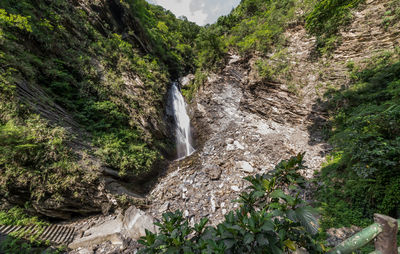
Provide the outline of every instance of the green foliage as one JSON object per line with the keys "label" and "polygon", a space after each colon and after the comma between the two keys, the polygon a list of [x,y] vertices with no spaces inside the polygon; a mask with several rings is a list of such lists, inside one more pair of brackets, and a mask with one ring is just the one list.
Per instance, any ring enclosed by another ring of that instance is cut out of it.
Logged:
{"label": "green foliage", "polygon": [[[60,106],[72,115],[74,119],[88,134],[89,141],[97,147],[94,152],[109,166],[120,172],[121,176],[128,175],[140,175],[149,173],[162,158],[161,151],[168,141],[159,131],[145,125],[149,121],[156,127],[162,126],[164,97],[170,77],[175,77],[194,69],[194,43],[200,28],[195,24],[184,19],[176,19],[172,13],[143,1],[120,1],[115,11],[123,12],[133,21],[119,24],[124,27],[125,35],[114,32],[122,30],[107,20],[103,23],[88,18],[88,15],[97,15],[95,8],[90,13],[76,8],[66,1],[38,1],[34,4],[30,1],[17,1],[6,0],[0,2],[0,112],[1,134],[5,139],[0,158],[0,164],[6,168],[0,171],[0,181],[7,184],[0,189],[8,194],[8,186],[15,181],[28,188],[36,198],[63,192],[66,184],[81,177],[76,167],[76,156],[67,148],[70,139],[63,128],[57,126],[56,122],[52,127],[36,116],[31,107],[24,104],[22,99],[15,95],[17,83],[26,83],[44,93],[34,100],[27,98],[31,102],[56,107]],[[56,176],[64,181],[59,180],[49,183]],[[27,177],[33,177],[34,181],[27,181]],[[69,173],[76,176],[66,177]],[[21,173],[20,179],[15,178]]]}
{"label": "green foliage", "polygon": [[0,211],[0,224],[3,225],[17,225],[22,226],[39,225],[44,226],[49,224],[43,221],[42,221],[37,217],[33,217],[26,214],[24,209],[16,206],[6,211]]}
{"label": "green foliage", "polygon": [[201,70],[214,69],[223,64],[222,60],[226,54],[227,50],[221,39],[215,30],[211,28],[202,28],[196,39],[196,53],[197,57],[196,62],[197,67]]}
{"label": "green foliage", "polygon": [[3,9],[0,9],[0,24],[3,26],[14,27],[18,28],[27,32],[32,32],[32,28],[30,24],[29,23],[29,17],[22,16],[17,14],[13,14],[7,13],[7,11]]}
{"label": "green foliage", "polygon": [[284,76],[288,82],[291,78],[290,69],[290,64],[288,60],[286,51],[284,50],[280,50],[267,59],[259,59],[256,63],[257,70],[260,77],[267,80],[272,81],[278,76],[280,75],[284,75]]}
{"label": "green foliage", "polygon": [[327,212],[332,224],[342,225],[357,224],[364,224],[362,218],[372,218],[373,213],[377,212],[395,217],[399,216],[400,206],[399,193],[400,181],[400,164],[398,159],[400,155],[400,141],[399,137],[400,111],[399,96],[400,92],[400,67],[399,56],[387,52],[370,59],[365,63],[368,68],[353,67],[352,75],[353,80],[350,86],[343,90],[330,94],[331,108],[333,117],[332,126],[331,141],[335,146],[335,150],[330,161],[324,168],[322,172],[322,177],[324,184],[320,191],[320,200],[326,204]]}
{"label": "green foliage", "polygon": [[238,50],[243,54],[253,51],[258,51],[265,54],[272,51],[270,50],[276,46],[283,45],[285,41],[283,34],[285,28],[288,22],[294,18],[294,12],[296,4],[295,0],[287,0],[281,1],[273,0],[269,1],[257,0],[247,0],[242,2],[233,12],[226,17],[220,18],[217,23],[220,28],[221,33],[225,33],[228,45]]}
{"label": "green foliage", "polygon": [[140,132],[135,132],[126,128],[125,130],[121,130],[117,133],[96,133],[97,140],[95,140],[95,144],[99,144],[101,148],[96,153],[111,167],[119,170],[120,176],[132,175],[137,176],[143,175],[152,172],[154,162],[162,159],[160,153],[149,148],[140,138]]}
{"label": "green foliage", "polygon": [[32,230],[25,230],[25,229],[14,232],[7,236],[5,240],[0,243],[0,251],[3,253],[22,253],[42,253],[43,247],[47,245],[41,242],[37,239],[39,235],[43,233],[44,227],[48,225],[48,223],[41,220],[36,217],[33,217],[25,213],[25,209],[16,206],[6,211],[0,211],[0,225],[7,225],[30,226],[36,226],[36,233],[33,233]]}
{"label": "green foliage", "polygon": [[0,151],[1,155],[0,160],[1,175],[0,182],[0,194],[7,197],[16,188],[27,191],[34,190],[29,198],[33,200],[38,201],[44,198],[54,197],[57,200],[61,199],[59,195],[78,183],[89,183],[94,180],[89,177],[83,177],[84,173],[74,160],[74,156],[66,144],[69,139],[64,129],[57,127],[51,127],[37,116],[32,118],[26,119],[24,124],[19,124],[14,120],[10,120],[3,124],[0,124]]}
{"label": "green foliage", "polygon": [[149,4],[144,0],[125,0],[131,12],[140,20],[140,24],[144,29],[148,42],[152,47],[154,54],[164,62],[173,78],[177,78],[183,74],[194,70],[194,64],[195,54],[193,50],[196,36],[201,28],[194,23],[189,21],[185,18],[177,19],[171,12],[164,9],[162,7]]}
{"label": "green foliage", "polygon": [[317,36],[317,47],[321,49],[321,53],[324,54],[328,53],[333,50],[338,42],[337,34],[340,28],[346,25],[350,22],[352,17],[351,10],[357,7],[364,0],[323,0],[317,2],[312,10],[306,18],[306,28],[309,33]]}
{"label": "green foliage", "polygon": [[201,86],[203,86],[206,81],[208,73],[209,72],[199,69],[198,68],[195,74],[195,79],[191,83],[186,86],[182,88],[182,93],[185,98],[190,102],[192,101],[195,95]]}
{"label": "green foliage", "polygon": [[392,27],[399,21],[400,21],[400,1],[396,0],[391,0],[387,6],[386,12],[382,18],[382,24],[385,29],[389,29],[387,28]]}
{"label": "green foliage", "polygon": [[304,168],[302,162],[303,154],[299,154],[287,161],[283,161],[267,174],[248,177],[244,178],[251,183],[247,191],[241,193],[239,200],[240,208],[227,214],[223,222],[214,227],[206,226],[208,219],[203,217],[200,222],[192,227],[179,211],[165,213],[161,222],[157,223],[161,233],[155,234],[147,231],[141,242],[146,247],[139,252],[144,253],[284,253],[288,251],[294,251],[301,246],[314,253],[323,253],[323,246],[313,239],[318,231],[318,223],[314,215],[315,210],[300,199],[298,194],[294,197],[283,191],[284,187],[296,193],[304,180],[297,171]]}

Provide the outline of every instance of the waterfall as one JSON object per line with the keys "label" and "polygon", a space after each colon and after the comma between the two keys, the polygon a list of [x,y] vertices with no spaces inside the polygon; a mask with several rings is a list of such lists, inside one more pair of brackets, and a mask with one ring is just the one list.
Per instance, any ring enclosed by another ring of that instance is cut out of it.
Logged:
{"label": "waterfall", "polygon": [[195,150],[192,145],[191,128],[190,123],[190,119],[187,113],[186,108],[186,104],[182,95],[179,89],[177,82],[174,82],[170,90],[170,102],[172,106],[173,114],[175,121],[176,128],[175,133],[176,138],[177,150],[178,159],[191,155]]}

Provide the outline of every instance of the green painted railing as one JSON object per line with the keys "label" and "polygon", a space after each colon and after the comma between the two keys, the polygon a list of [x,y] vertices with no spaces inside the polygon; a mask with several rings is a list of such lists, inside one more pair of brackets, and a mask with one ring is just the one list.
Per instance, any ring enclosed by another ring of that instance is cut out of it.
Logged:
{"label": "green painted railing", "polygon": [[[374,223],[351,237],[344,241],[340,244],[330,251],[329,250],[328,254],[348,254],[364,246],[370,242],[383,232],[384,228],[385,227],[378,223]],[[383,253],[377,250],[369,254],[381,254]],[[398,229],[395,231],[400,230],[400,219],[398,219],[397,222]],[[398,253],[400,253],[400,249],[399,247]]]}

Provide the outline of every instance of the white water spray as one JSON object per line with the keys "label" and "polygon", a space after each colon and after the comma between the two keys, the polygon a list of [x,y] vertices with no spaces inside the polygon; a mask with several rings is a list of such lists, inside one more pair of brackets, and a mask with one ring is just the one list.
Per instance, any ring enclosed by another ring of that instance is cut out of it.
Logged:
{"label": "white water spray", "polygon": [[174,82],[172,85],[170,92],[170,96],[172,104],[173,114],[175,120],[176,126],[176,138],[178,158],[182,158],[191,155],[195,150],[192,145],[191,129],[190,124],[190,119],[187,113],[186,108],[186,104],[182,95],[178,87],[178,83]]}

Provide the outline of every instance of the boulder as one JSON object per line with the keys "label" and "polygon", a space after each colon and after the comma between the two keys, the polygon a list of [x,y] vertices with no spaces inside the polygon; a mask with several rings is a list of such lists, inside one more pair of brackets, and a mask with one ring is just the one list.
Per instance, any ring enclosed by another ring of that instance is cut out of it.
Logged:
{"label": "boulder", "polygon": [[67,246],[72,249],[76,249],[80,247],[85,248],[100,244],[106,241],[110,241],[114,245],[123,245],[123,239],[121,234],[122,226],[122,221],[123,219],[121,214],[114,219],[110,218],[111,219],[106,219],[93,226],[84,232],[81,238],[77,238],[71,243]]}
{"label": "boulder", "polygon": [[222,172],[222,169],[220,167],[216,166],[209,166],[211,167],[207,167],[205,170],[212,181],[213,180],[219,180],[221,176]]}
{"label": "boulder", "polygon": [[244,150],[245,148],[240,142],[236,141],[234,141],[234,145],[239,149]]}
{"label": "boulder", "polygon": [[72,249],[82,248],[86,248],[103,243],[107,241],[110,241],[112,245],[123,245],[124,239],[133,239],[138,240],[140,237],[145,236],[145,229],[149,230],[153,232],[157,232],[157,228],[154,224],[154,219],[143,211],[140,210],[133,206],[126,210],[124,214],[120,213],[118,216],[110,217],[101,220],[84,231],[81,237],[76,238],[68,247]]}
{"label": "boulder", "polygon": [[179,79],[179,83],[180,83],[182,87],[189,85],[191,81],[192,81],[196,78],[195,77],[193,74],[189,74]]}
{"label": "boulder", "polygon": [[145,231],[146,229],[153,232],[157,232],[157,228],[154,224],[154,219],[143,211],[133,206],[126,210],[124,218],[122,223],[123,231],[124,235],[133,239],[141,239],[139,238],[146,235]]}
{"label": "boulder", "polygon": [[240,161],[238,162],[237,163],[237,167],[241,170],[245,172],[252,173],[254,172],[254,168],[251,165],[251,164],[245,161]]}

